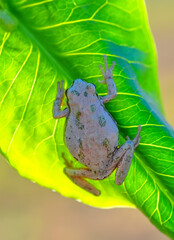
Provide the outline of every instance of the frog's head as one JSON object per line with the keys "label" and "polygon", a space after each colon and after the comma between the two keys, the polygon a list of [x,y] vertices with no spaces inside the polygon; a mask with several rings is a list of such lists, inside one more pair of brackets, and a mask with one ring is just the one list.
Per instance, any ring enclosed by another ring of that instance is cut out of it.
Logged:
{"label": "frog's head", "polygon": [[84,102],[85,101],[90,101],[94,98],[96,98],[96,89],[94,84],[88,83],[80,79],[75,79],[71,87],[67,90],[66,94],[68,99],[68,101],[70,105],[74,103],[80,105],[80,103]]}

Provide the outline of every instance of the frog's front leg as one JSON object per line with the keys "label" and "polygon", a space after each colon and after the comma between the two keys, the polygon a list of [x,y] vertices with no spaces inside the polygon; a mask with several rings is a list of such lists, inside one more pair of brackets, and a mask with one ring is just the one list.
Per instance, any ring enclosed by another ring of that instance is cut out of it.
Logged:
{"label": "frog's front leg", "polygon": [[84,179],[85,178],[94,179],[98,179],[97,176],[97,174],[89,169],[82,168],[82,169],[69,168],[65,168],[64,171],[67,176],[77,185],[87,191],[95,195],[95,196],[99,196],[100,195],[100,191],[97,189],[91,184]]}
{"label": "frog's front leg", "polygon": [[[64,86],[64,82],[63,80],[60,82],[58,82],[57,94],[56,99],[54,102],[53,109],[53,116],[56,120],[57,119],[64,117],[68,115],[68,109],[66,108],[62,111],[60,110],[62,101],[64,96],[64,89],[63,84]],[[61,82],[61,86],[60,84]]]}
{"label": "frog's front leg", "polygon": [[115,183],[118,185],[121,185],[126,177],[130,167],[132,161],[134,150],[138,145],[140,141],[140,137],[139,135],[141,130],[141,126],[139,126],[138,131],[135,137],[132,141],[127,137],[128,140],[118,149],[113,158],[114,158],[114,161],[117,162],[117,166],[116,177]]}
{"label": "frog's front leg", "polygon": [[104,57],[105,67],[105,73],[101,65],[99,65],[99,67],[101,71],[104,78],[101,82],[98,78],[98,81],[102,83],[106,83],[107,85],[108,92],[106,96],[101,97],[101,98],[103,102],[104,103],[105,103],[115,98],[117,93],[116,85],[115,84],[113,80],[113,69],[115,65],[115,63],[114,61],[112,65],[109,69],[108,66],[107,61],[107,57],[106,55],[102,56]]}

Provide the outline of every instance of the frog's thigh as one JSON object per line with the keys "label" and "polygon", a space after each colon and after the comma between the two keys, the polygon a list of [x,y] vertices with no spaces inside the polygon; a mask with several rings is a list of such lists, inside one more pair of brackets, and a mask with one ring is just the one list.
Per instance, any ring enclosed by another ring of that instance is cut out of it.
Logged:
{"label": "frog's thigh", "polygon": [[119,160],[116,173],[116,178],[115,183],[118,185],[122,184],[127,175],[129,169],[132,161],[134,150],[134,143],[131,141],[129,140],[126,142],[119,148],[114,157],[116,157],[117,161]]}
{"label": "frog's thigh", "polygon": [[81,175],[83,175],[83,177],[87,177],[88,176],[84,176],[83,170],[87,170],[86,173],[88,172],[88,169],[79,169],[65,168],[64,171],[66,174],[71,180],[72,181],[80,187],[89,192],[95,195],[95,196],[99,196],[100,195],[100,191],[97,189],[91,184],[84,179],[83,179]]}

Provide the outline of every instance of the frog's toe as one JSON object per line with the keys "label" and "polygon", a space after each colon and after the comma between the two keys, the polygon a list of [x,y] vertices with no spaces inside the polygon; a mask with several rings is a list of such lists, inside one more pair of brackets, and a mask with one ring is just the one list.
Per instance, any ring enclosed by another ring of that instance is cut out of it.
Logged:
{"label": "frog's toe", "polygon": [[126,136],[126,139],[129,140],[130,140],[129,136]]}
{"label": "frog's toe", "polygon": [[138,146],[141,138],[139,136],[137,140],[137,141],[134,145],[134,149]]}
{"label": "frog's toe", "polygon": [[105,73],[101,65],[99,65],[99,67],[101,71],[103,76],[105,76]]}
{"label": "frog's toe", "polygon": [[113,61],[111,67],[110,66],[110,71],[113,71],[114,66],[116,65],[115,61]]}
{"label": "frog's toe", "polygon": [[134,139],[133,138],[134,148],[136,148],[137,147],[140,141],[140,135],[139,137],[141,130],[141,125],[138,126],[138,131]]}

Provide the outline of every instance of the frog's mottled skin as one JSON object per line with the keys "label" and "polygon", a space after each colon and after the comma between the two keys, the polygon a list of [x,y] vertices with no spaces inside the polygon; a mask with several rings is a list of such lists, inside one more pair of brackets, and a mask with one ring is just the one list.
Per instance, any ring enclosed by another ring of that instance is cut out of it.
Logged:
{"label": "frog's mottled skin", "polygon": [[56,100],[54,104],[53,112],[54,118],[60,118],[66,116],[65,141],[68,148],[73,157],[83,164],[86,168],[79,169],[69,168],[65,168],[65,172],[72,181],[81,187],[95,195],[99,195],[100,191],[90,184],[83,178],[96,179],[103,179],[110,175],[117,166],[116,180],[116,184],[120,185],[124,181],[130,166],[133,155],[134,149],[138,146],[140,139],[139,135],[141,127],[140,126],[137,134],[133,141],[129,139],[120,147],[118,149],[118,137],[119,135],[117,125],[115,121],[105,108],[103,104],[116,97],[116,87],[112,77],[112,73],[115,63],[108,69],[106,57],[104,55],[105,63],[105,73],[100,65],[99,66],[104,77],[103,82],[107,84],[108,90],[108,94],[103,97],[99,97],[96,92],[95,85],[84,81],[80,79],[76,79],[71,87],[67,91],[67,103],[68,107],[62,111],[60,109],[61,104],[64,93],[63,84],[63,80],[60,88],[60,81],[58,84],[58,92]]}

